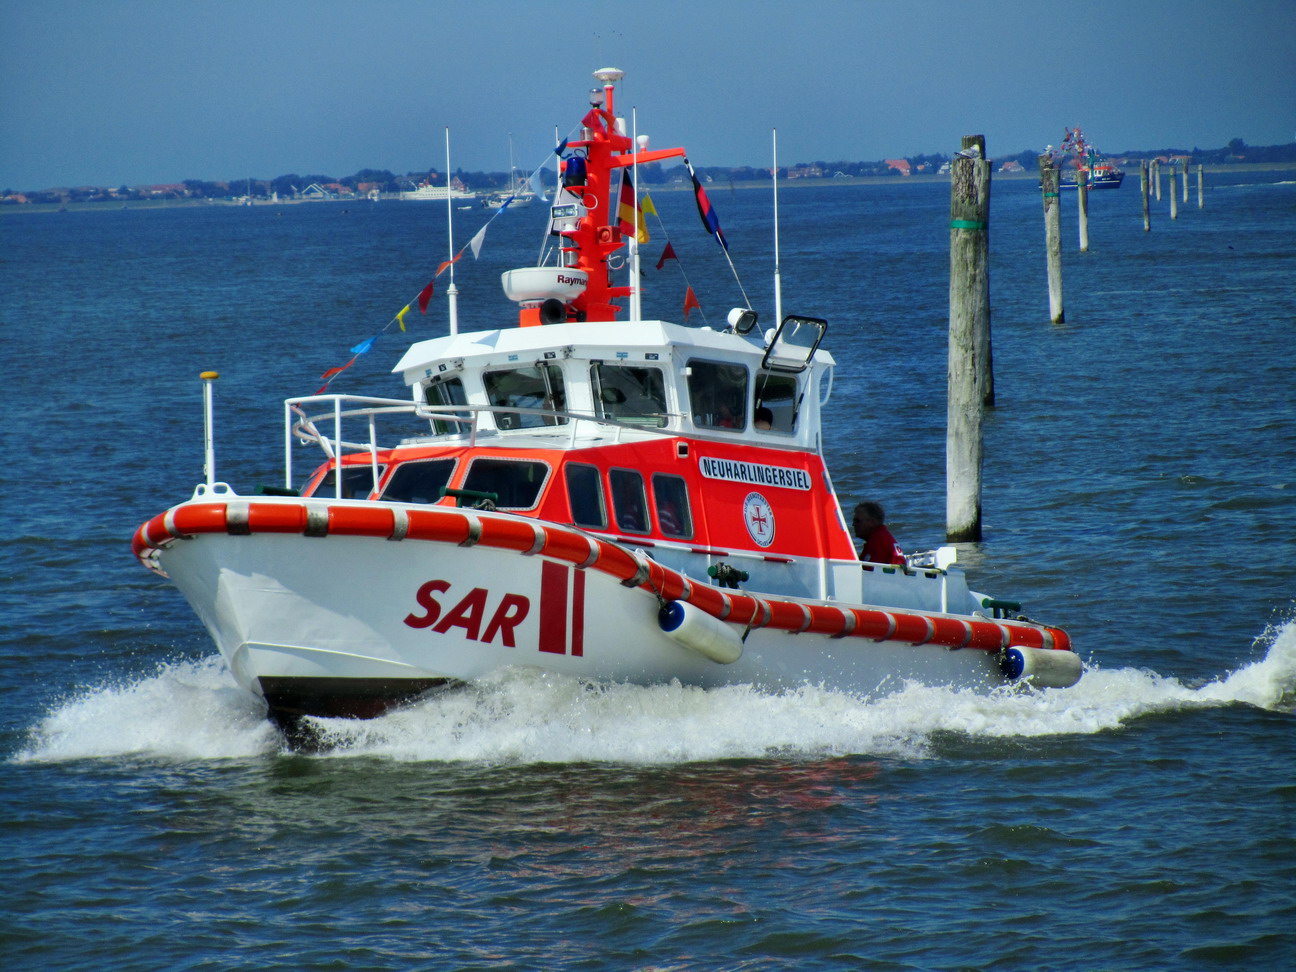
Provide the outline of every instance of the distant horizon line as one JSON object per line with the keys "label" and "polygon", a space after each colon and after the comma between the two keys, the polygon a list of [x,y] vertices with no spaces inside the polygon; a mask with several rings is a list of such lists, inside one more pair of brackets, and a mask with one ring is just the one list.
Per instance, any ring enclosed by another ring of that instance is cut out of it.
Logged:
{"label": "distant horizon line", "polygon": [[[240,182],[270,183],[299,173],[284,173],[273,177],[246,176],[229,179],[206,179],[190,177],[170,182],[142,182],[134,184],[119,182],[108,184],[53,185],[41,188],[11,189],[1,181],[5,196],[46,193],[64,190],[127,189],[134,190],[176,186],[190,181],[231,187]],[[1197,156],[1229,151],[1231,143],[1218,148],[1204,149],[1197,147],[1190,149],[1131,150],[1122,153],[1100,154],[1102,158],[1119,163],[1149,160],[1170,156]],[[951,160],[954,156],[939,152],[935,153],[917,153],[873,160],[845,160],[798,162],[778,167],[782,171],[826,165],[879,165],[894,160],[910,161],[917,158]],[[332,182],[353,178],[361,172],[385,172],[398,179],[409,178],[431,171],[444,175],[439,168],[421,169],[398,174],[392,170],[365,166],[354,172],[339,177],[322,173],[309,173],[309,181],[327,178]],[[1296,161],[1296,141],[1268,146],[1255,146],[1243,141],[1241,146],[1253,151],[1270,151],[1291,149],[1291,158],[1271,161]],[[738,165],[699,165],[694,167],[700,172],[719,170],[730,171],[741,169],[768,170],[770,166]],[[484,176],[509,178],[509,172],[502,170],[470,170],[460,166],[449,174],[457,177],[465,172]],[[1028,148],[1017,152],[991,156],[988,161],[1011,161],[1025,155],[1039,156],[1043,153]],[[1239,157],[1238,162],[1249,161],[1244,157]]]}

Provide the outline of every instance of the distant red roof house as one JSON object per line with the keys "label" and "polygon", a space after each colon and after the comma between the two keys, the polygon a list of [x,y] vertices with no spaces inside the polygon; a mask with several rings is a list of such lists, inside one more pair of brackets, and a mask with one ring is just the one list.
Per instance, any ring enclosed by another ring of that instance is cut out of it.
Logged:
{"label": "distant red roof house", "polygon": [[1024,172],[1025,170],[1021,163],[1015,160],[1009,160],[1002,165],[999,170],[1002,173],[1013,173]]}
{"label": "distant red roof house", "polygon": [[912,173],[910,164],[908,159],[888,159],[884,160],[886,165],[890,168],[895,170],[904,176],[910,176]]}
{"label": "distant red roof house", "polygon": [[823,173],[821,167],[815,165],[799,164],[788,170],[787,177],[789,180],[799,178],[815,178],[822,177]]}

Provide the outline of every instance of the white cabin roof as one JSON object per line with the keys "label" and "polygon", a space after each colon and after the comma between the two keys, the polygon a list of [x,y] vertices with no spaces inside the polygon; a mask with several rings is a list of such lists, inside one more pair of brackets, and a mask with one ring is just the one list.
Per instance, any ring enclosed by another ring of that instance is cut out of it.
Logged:
{"label": "white cabin roof", "polygon": [[[705,327],[697,329],[659,320],[628,322],[573,322],[531,327],[516,326],[484,331],[468,332],[421,341],[410,346],[392,370],[411,386],[435,373],[435,366],[448,360],[461,359],[469,366],[528,360],[545,351],[570,349],[565,356],[587,359],[668,361],[677,356],[700,352],[757,366],[765,349],[757,334],[746,337]],[[832,354],[820,348],[814,355],[815,366],[833,366]]]}

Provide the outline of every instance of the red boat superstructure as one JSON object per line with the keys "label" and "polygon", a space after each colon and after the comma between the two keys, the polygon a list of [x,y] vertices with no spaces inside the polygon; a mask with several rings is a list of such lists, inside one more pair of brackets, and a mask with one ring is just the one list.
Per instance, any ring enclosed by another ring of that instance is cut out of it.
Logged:
{"label": "red boat superstructure", "polygon": [[[905,565],[859,563],[821,452],[821,409],[830,396],[834,361],[820,346],[827,322],[793,314],[762,334],[750,309],[735,310],[725,331],[636,318],[618,323],[622,299],[637,307],[631,283],[617,284],[609,257],[628,244],[612,207],[628,165],[683,155],[682,149],[636,150],[613,111],[615,71],[605,68],[578,141],[572,141],[550,220],[557,246],[552,264],[506,273],[504,291],[520,305],[518,325],[415,342],[395,366],[412,392],[406,400],[320,394],[285,402],[285,481],[272,495],[242,496],[210,475],[192,497],[139,527],[135,555],[178,585],[214,638],[239,684],[263,697],[281,724],[306,716],[370,716],[438,685],[466,681],[507,665],[535,666],[572,676],[648,683],[672,679],[703,686],[749,683],[772,688],[814,682],[867,694],[907,680],[985,688],[1020,681],[1047,687],[1074,684],[1082,669],[1064,632],[1013,616],[1013,607],[971,592],[948,547]],[[293,449],[302,440],[322,446],[327,460],[295,487]]]}

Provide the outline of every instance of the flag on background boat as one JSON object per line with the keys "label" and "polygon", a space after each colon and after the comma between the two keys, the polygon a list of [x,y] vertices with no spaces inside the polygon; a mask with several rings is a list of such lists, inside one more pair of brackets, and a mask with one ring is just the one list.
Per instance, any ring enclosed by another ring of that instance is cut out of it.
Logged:
{"label": "flag on background boat", "polygon": [[[636,222],[634,186],[628,170],[623,170],[623,177],[618,206],[618,227],[624,236],[634,235]],[[638,230],[637,241],[641,244],[648,242],[650,238],[643,217],[643,211],[641,208],[638,215]]]}
{"label": "flag on background boat", "polygon": [[693,185],[698,211],[704,226],[710,234],[714,236],[723,248],[727,251],[728,245],[719,225],[718,219],[700,182],[689,160],[685,157],[684,162],[688,170]]}

